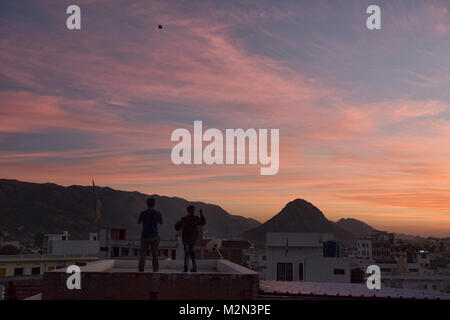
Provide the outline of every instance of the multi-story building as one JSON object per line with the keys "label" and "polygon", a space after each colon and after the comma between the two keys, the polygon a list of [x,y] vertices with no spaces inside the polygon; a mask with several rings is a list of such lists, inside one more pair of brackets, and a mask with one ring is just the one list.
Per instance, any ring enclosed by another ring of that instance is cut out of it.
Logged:
{"label": "multi-story building", "polygon": [[372,254],[372,259],[378,262],[384,262],[395,261],[395,253],[393,248],[394,238],[394,234],[381,231],[376,231],[371,234]]}
{"label": "multi-story building", "polygon": [[386,232],[380,231],[374,231],[371,235],[357,240],[356,245],[357,254],[357,258],[377,261],[378,262],[395,262],[394,235]]}
{"label": "multi-story building", "polygon": [[358,239],[356,245],[357,252],[357,256],[358,258],[372,260],[373,257],[372,252],[372,240],[369,238],[361,238],[363,239]]}
{"label": "multi-story building", "polygon": [[320,233],[296,233],[268,232],[266,236],[267,271],[266,276],[266,280],[289,281],[308,281],[331,282],[350,282],[350,262],[347,258],[327,257],[323,256],[324,249],[323,248],[324,242],[335,239],[332,234]]}
{"label": "multi-story building", "polygon": [[[103,259],[134,259],[140,256],[140,239],[126,239],[127,232],[125,228],[104,228],[99,231],[100,254],[98,255]],[[174,260],[181,257],[179,250],[180,248],[177,240],[161,240],[160,242],[158,255],[160,259],[170,259]],[[147,256],[151,256],[150,247],[147,251]]]}

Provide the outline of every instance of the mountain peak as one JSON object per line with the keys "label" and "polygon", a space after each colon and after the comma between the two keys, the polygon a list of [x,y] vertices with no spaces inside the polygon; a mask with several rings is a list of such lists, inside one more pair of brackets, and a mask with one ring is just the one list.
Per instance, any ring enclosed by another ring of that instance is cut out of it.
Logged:
{"label": "mountain peak", "polygon": [[347,240],[353,236],[347,232],[335,226],[335,224],[326,218],[320,209],[319,209],[311,203],[301,198],[298,198],[289,202],[279,213],[263,224],[252,229],[244,233],[243,237],[263,244],[266,240],[266,232],[309,232],[334,233],[339,238]]}
{"label": "mountain peak", "polygon": [[354,234],[355,235],[362,235],[360,236],[368,235],[374,231],[375,229],[369,225],[359,220],[352,218],[342,218],[336,222],[337,225],[346,230]]}

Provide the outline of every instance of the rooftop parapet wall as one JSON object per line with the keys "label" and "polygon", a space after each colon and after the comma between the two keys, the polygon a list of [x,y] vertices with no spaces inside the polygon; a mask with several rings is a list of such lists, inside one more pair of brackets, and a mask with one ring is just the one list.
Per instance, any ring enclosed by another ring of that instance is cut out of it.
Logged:
{"label": "rooftop parapet wall", "polygon": [[[89,300],[147,300],[151,299],[172,300],[201,299],[205,300],[226,299],[253,299],[257,297],[259,286],[259,277],[257,273],[228,261],[224,260],[198,260],[198,273],[182,273],[183,260],[160,261],[160,272],[154,273],[149,270],[142,273],[136,272],[138,261],[122,260],[101,260],[81,268],[81,290],[67,290],[66,282],[69,275],[62,269],[50,272],[44,274],[42,299],[47,300],[70,300],[74,299]],[[151,266],[151,260],[146,263]]]}

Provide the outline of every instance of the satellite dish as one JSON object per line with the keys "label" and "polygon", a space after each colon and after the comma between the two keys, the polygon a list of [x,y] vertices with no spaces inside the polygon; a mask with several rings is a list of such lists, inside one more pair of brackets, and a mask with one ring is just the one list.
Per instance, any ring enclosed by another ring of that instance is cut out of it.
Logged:
{"label": "satellite dish", "polygon": [[211,240],[206,244],[206,248],[209,252],[213,253],[217,253],[222,260],[223,258],[219,250],[221,246],[222,242],[222,240],[217,238]]}

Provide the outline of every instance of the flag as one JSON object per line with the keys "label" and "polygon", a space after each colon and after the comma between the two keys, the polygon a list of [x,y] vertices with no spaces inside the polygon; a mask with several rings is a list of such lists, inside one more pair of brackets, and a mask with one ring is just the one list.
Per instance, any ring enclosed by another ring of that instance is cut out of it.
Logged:
{"label": "flag", "polygon": [[286,238],[286,243],[285,256],[289,255],[288,254],[288,244],[289,246],[288,242],[288,238]]}
{"label": "flag", "polygon": [[95,204],[95,211],[96,217],[95,215],[94,223],[98,221],[100,219],[101,215],[100,208],[101,210],[102,204],[99,198],[96,190],[95,187],[94,179],[92,179],[93,188]]}

